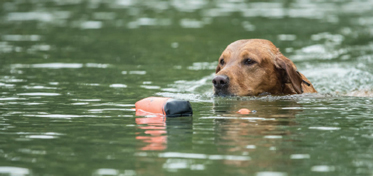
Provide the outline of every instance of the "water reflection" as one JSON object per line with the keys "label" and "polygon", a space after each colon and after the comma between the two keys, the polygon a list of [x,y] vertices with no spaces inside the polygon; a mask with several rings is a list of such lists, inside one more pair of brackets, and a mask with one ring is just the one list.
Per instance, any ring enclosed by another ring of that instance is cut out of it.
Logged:
{"label": "water reflection", "polygon": [[[153,117],[136,118],[136,124],[140,127],[137,127],[144,130],[144,132],[142,133],[137,135],[135,139],[140,140],[147,144],[146,146],[140,148],[140,150],[165,150],[167,147],[167,136],[163,134],[167,133],[165,129],[166,129],[166,125],[165,123],[166,117],[163,117],[163,115],[156,115]],[[143,115],[146,115],[144,114],[136,112],[137,117],[138,116]]]}
{"label": "water reflection", "polygon": [[[276,100],[271,100],[267,101],[259,100],[242,101],[232,100],[224,101],[217,99],[214,103],[213,110],[218,118],[214,118],[215,128],[215,132],[218,136],[215,140],[218,151],[228,153],[240,154],[244,156],[249,156],[256,161],[255,165],[258,165],[264,168],[273,164],[266,158],[275,158],[283,156],[281,149],[278,149],[277,146],[281,146],[291,133],[288,129],[292,126],[296,126],[296,124],[293,120],[300,111],[283,109],[282,107],[297,107],[301,106],[292,99]],[[223,164],[239,167],[251,167],[254,163],[247,161],[232,160],[234,161],[226,160]],[[247,108],[251,110],[255,110],[258,112],[245,115],[238,114],[237,110],[242,108]],[[244,173],[246,169],[237,169]]]}
{"label": "water reflection", "polygon": [[136,116],[147,116],[140,119],[140,117],[136,118],[136,123],[138,126],[138,128],[144,130],[144,131],[136,135],[136,139],[143,141],[146,145],[138,150],[163,150],[167,149],[173,151],[171,150],[175,150],[192,149],[192,127],[193,117],[183,117],[167,118],[161,114],[152,114],[142,111],[136,111]]}

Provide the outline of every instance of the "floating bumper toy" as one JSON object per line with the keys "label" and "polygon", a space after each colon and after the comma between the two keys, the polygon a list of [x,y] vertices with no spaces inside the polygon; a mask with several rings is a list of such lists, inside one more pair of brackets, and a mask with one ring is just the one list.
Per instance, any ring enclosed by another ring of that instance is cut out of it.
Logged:
{"label": "floating bumper toy", "polygon": [[163,115],[167,117],[177,117],[188,116],[192,116],[193,113],[192,108],[189,102],[189,101],[173,99],[172,98],[156,97],[149,97],[141,100],[135,103],[136,110],[136,114],[139,115]]}

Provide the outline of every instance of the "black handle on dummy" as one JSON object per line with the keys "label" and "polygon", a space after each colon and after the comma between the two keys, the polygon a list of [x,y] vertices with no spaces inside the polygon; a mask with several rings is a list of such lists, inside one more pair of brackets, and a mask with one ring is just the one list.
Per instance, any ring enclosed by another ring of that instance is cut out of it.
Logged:
{"label": "black handle on dummy", "polygon": [[164,106],[164,113],[166,116],[167,117],[179,117],[192,116],[193,114],[192,108],[190,103],[189,102],[189,101],[173,99],[169,99]]}

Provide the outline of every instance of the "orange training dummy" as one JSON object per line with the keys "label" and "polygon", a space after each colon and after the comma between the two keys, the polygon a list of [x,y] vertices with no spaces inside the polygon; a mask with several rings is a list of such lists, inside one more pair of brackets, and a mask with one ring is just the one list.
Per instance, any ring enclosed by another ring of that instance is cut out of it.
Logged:
{"label": "orange training dummy", "polygon": [[239,110],[238,109],[237,113],[242,114],[249,114],[251,111],[249,109],[243,108]]}
{"label": "orange training dummy", "polygon": [[144,114],[144,111],[148,113],[157,115],[160,114],[164,115],[167,117],[191,116],[193,114],[191,106],[189,102],[189,101],[173,99],[172,98],[156,97],[149,97],[141,100],[135,103],[136,111],[137,112],[142,112],[139,114]]}

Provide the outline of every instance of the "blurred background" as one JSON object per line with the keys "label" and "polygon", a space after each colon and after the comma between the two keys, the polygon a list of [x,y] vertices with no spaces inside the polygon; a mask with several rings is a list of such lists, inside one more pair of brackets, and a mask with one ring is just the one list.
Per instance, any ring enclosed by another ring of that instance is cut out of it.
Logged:
{"label": "blurred background", "polygon": [[[328,174],[326,175],[373,175],[372,131],[373,59],[373,0],[289,0],[267,1],[229,0],[8,0],[1,0],[0,6],[0,175],[190,175],[223,174],[271,176]],[[220,55],[227,45],[237,39],[261,38],[271,40],[298,68],[314,85],[319,92],[316,96],[233,98],[213,98],[211,81]],[[193,117],[170,120],[159,117],[137,117],[133,109],[135,101],[150,96],[163,96],[189,100],[192,104],[195,113]],[[235,111],[242,107],[254,109],[258,112],[247,116],[236,115]]]}
{"label": "blurred background", "polygon": [[[2,73],[15,76],[25,76],[30,72],[36,72],[33,79],[38,79],[43,82],[66,82],[107,84],[117,83],[126,85],[128,89],[142,87],[142,92],[155,92],[148,89],[169,88],[168,84],[180,80],[197,80],[212,73],[220,54],[228,44],[238,39],[261,38],[270,40],[308,76],[320,92],[327,93],[341,92],[346,93],[356,90],[368,89],[367,85],[372,78],[372,30],[373,23],[371,7],[372,1],[297,1],[289,0],[283,1],[205,0],[183,1],[179,0],[159,1],[112,0],[104,1],[97,0],[29,1],[15,0],[17,1],[2,1],[1,22],[0,32],[1,36],[0,50],[1,54]],[[66,68],[71,70],[63,76],[56,76],[56,69],[51,72],[50,68]]]}

